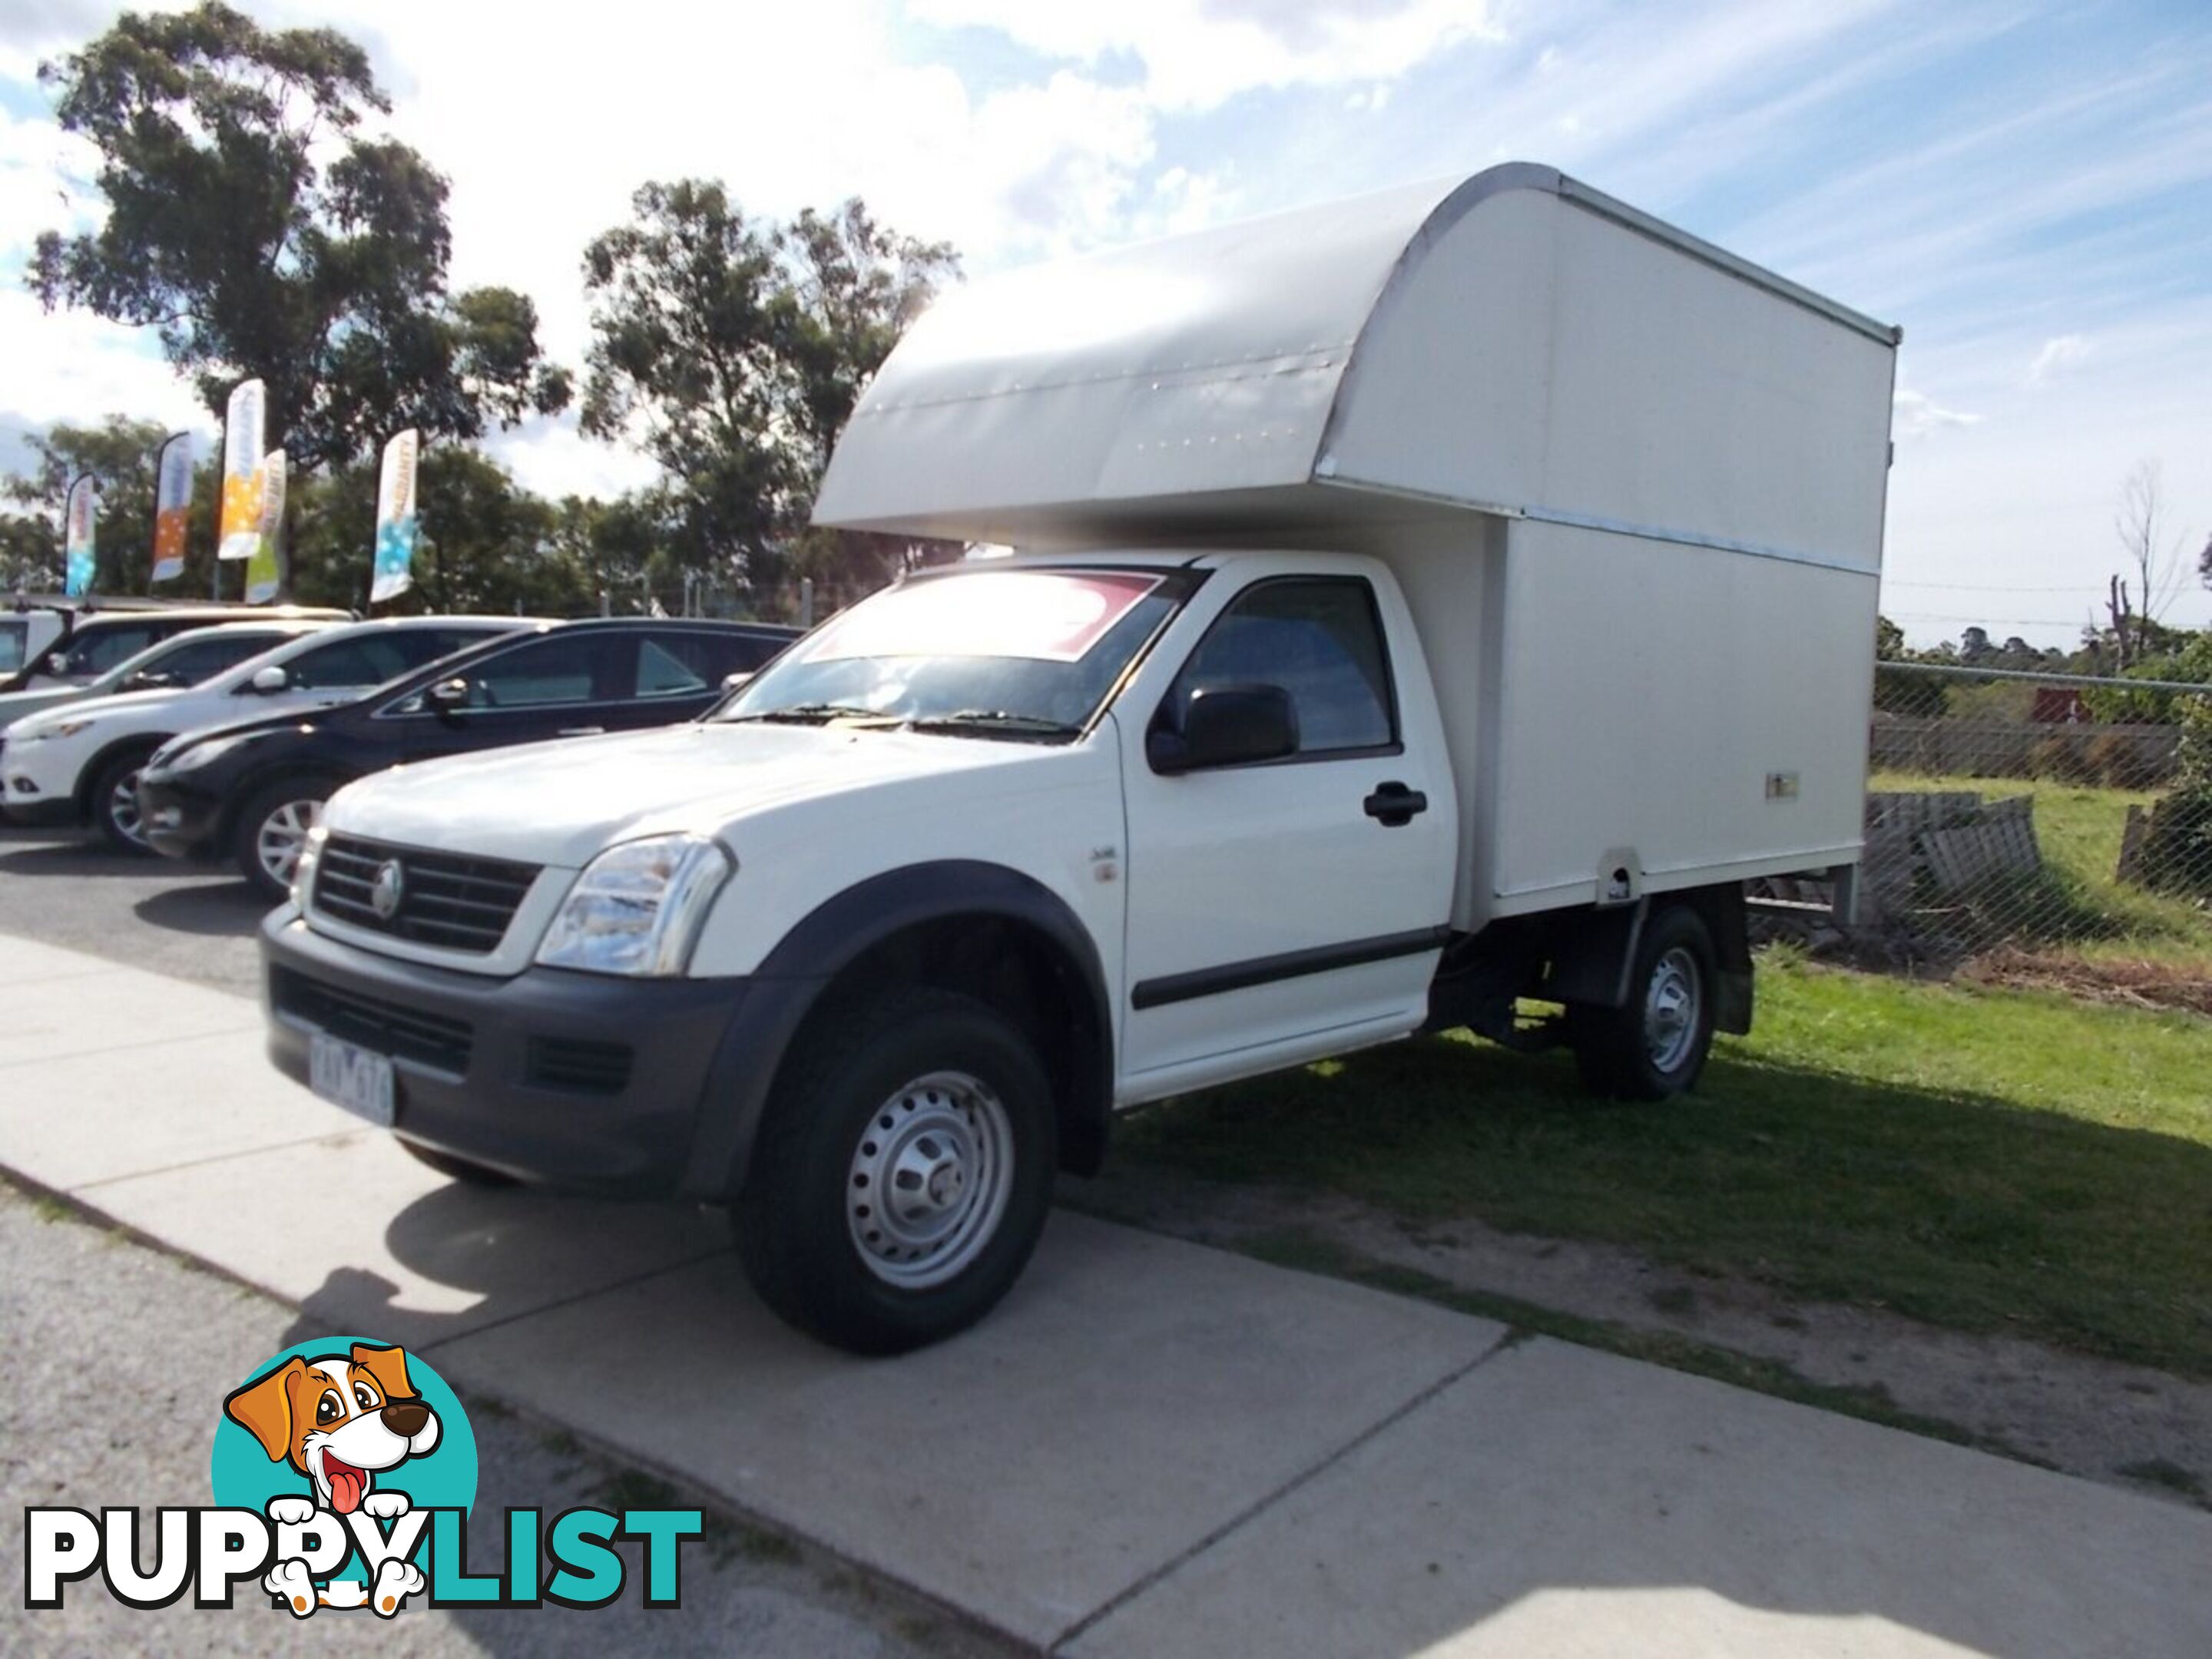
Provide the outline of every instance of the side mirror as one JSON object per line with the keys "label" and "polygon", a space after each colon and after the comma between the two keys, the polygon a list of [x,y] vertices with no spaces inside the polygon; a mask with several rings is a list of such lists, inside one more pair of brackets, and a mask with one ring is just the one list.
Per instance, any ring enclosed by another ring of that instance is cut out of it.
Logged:
{"label": "side mirror", "polygon": [[471,689],[469,681],[465,678],[457,676],[434,684],[428,689],[427,699],[431,708],[442,714],[450,714],[466,708],[470,701]]}
{"label": "side mirror", "polygon": [[734,692],[741,689],[755,677],[753,671],[740,671],[726,675],[721,684],[721,689],[726,693]]}
{"label": "side mirror", "polygon": [[289,673],[283,666],[272,665],[260,669],[254,673],[250,682],[250,689],[258,694],[271,695],[287,690],[291,684]]}
{"label": "side mirror", "polygon": [[1279,685],[1256,684],[1196,689],[1183,702],[1176,727],[1157,723],[1146,737],[1147,762],[1155,772],[1167,776],[1195,770],[1277,760],[1295,753],[1298,741],[1296,714],[1288,692]]}

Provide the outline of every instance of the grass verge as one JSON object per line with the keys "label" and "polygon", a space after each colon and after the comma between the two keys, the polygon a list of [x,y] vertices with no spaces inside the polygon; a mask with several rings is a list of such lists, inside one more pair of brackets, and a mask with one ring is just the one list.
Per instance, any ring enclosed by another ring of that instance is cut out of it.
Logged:
{"label": "grass verge", "polygon": [[1303,1230],[1286,1229],[1229,1247],[1274,1265],[1339,1278],[1495,1321],[1509,1328],[1509,1340],[1549,1336],[1929,1437],[2051,1468],[2002,1441],[1944,1419],[1903,1410],[1882,1386],[1847,1387],[1816,1382],[1781,1362],[1744,1353],[1669,1332],[1641,1329],[1549,1309],[1511,1297],[1461,1286],[1411,1267],[1375,1261]]}
{"label": "grass verge", "polygon": [[2193,1376],[2212,1376],[2212,1025],[2198,1016],[2083,1004],[2048,994],[1921,984],[1813,967],[1771,951],[1762,961],[1759,1029],[1750,1039],[1723,1040],[1698,1092],[1668,1106],[1601,1104],[1582,1094],[1565,1055],[1521,1056],[1458,1037],[1408,1042],[1165,1104],[1128,1121],[1117,1144],[1122,1156],[1210,1179],[1339,1191],[1417,1225],[1465,1215],[1510,1231],[1618,1243],[1690,1271],[1744,1275],[1807,1298],[1863,1303],[1960,1329],[2013,1334]]}

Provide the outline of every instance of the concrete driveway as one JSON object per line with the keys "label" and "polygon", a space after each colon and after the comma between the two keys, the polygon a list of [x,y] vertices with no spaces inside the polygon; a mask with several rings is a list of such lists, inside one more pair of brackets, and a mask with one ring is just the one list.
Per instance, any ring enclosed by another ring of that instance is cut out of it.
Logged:
{"label": "concrete driveway", "polygon": [[1036,1647],[1090,1655],[1455,1653],[2203,1655],[2212,1651],[2212,1516],[1498,1327],[1420,1304],[1060,1213],[1015,1295],[977,1330],[898,1361],[860,1361],[817,1347],[775,1322],[745,1291],[716,1216],[453,1186],[272,1073],[261,1058],[258,1009],[240,995],[0,935],[0,1165],[302,1307],[311,1319],[409,1344],[459,1385],[569,1426],[576,1435],[897,1580]]}

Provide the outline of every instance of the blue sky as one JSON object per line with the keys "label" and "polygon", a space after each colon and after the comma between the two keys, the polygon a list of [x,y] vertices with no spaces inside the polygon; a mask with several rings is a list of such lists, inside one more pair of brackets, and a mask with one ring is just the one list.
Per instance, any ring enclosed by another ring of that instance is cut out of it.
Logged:
{"label": "blue sky", "polygon": [[[776,215],[860,192],[898,227],[954,240],[974,270],[1522,158],[1546,161],[1905,329],[1883,608],[1927,641],[1975,620],[2044,643],[2070,642],[2120,557],[2112,522],[2123,477],[2139,460],[2160,461],[2179,581],[2168,618],[2212,623],[2212,600],[2192,568],[2212,521],[2212,7],[2197,3],[2025,4],[1991,0],[1626,3],[1522,0],[1123,0],[1109,7],[1028,0],[811,0],[801,8],[634,0],[617,10],[542,8],[526,29],[487,0],[333,0],[315,7],[252,1],[265,20],[329,21],[368,40],[396,103],[392,127],[453,177],[456,280],[522,286],[538,300],[553,349],[574,361],[586,337],[577,253],[646,177],[720,175],[749,206]],[[194,407],[142,342],[82,318],[43,318],[11,283],[0,289],[0,433],[118,408],[192,421]],[[96,210],[70,179],[84,163],[53,129],[33,67],[112,15],[88,0],[18,0],[0,15],[0,265],[17,267],[32,234]],[[551,422],[501,441],[501,454],[539,489],[614,489],[644,476],[643,463]]]}

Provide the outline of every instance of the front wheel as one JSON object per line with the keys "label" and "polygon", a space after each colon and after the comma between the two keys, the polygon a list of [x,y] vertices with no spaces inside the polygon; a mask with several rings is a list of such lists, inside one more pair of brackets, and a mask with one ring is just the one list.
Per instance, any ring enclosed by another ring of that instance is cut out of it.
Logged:
{"label": "front wheel", "polygon": [[1048,1208],[1057,1152],[1051,1085],[1025,1034],[992,1008],[963,994],[923,989],[891,993],[847,1021],[832,1017],[805,1042],[773,1095],[733,1215],[736,1245],[750,1281],[769,1307],[789,1323],[853,1352],[900,1352],[945,1338],[981,1319],[1013,1285],[1035,1247]]}
{"label": "front wheel", "polygon": [[1697,911],[1675,905],[1657,912],[1650,918],[1632,964],[1626,1002],[1618,1009],[1573,1005],[1568,1010],[1568,1034],[1584,1083],[1593,1092],[1614,1098],[1653,1101],[1671,1098],[1694,1085],[1708,1057],[1715,1027],[1717,959],[1709,929]]}
{"label": "front wheel", "polygon": [[137,779],[151,751],[141,750],[115,757],[104,763],[90,789],[93,823],[110,842],[123,850],[143,854],[152,850],[145,838],[137,798]]}
{"label": "front wheel", "polygon": [[258,788],[239,812],[233,838],[232,856],[242,876],[261,896],[274,903],[286,897],[309,836],[320,821],[323,806],[337,786],[328,777],[306,776],[277,780]]}

